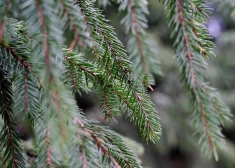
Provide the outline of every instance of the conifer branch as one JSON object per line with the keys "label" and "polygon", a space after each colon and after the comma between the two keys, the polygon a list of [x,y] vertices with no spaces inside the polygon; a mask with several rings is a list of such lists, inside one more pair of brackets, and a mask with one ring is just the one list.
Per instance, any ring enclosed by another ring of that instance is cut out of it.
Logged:
{"label": "conifer branch", "polygon": [[5,72],[1,70],[0,73],[0,105],[1,103],[0,110],[0,114],[1,114],[4,121],[4,125],[0,133],[1,144],[0,145],[1,150],[7,150],[4,155],[2,165],[0,166],[4,166],[7,164],[10,168],[10,166],[14,168],[23,167],[24,165],[24,161],[23,157],[21,153],[21,147],[19,146],[20,142],[18,129],[16,124],[13,119],[13,112],[12,105],[13,107],[13,102],[12,95],[13,97],[12,90],[12,85],[10,81],[6,78]]}
{"label": "conifer branch", "polygon": [[[128,84],[127,84],[121,79],[115,79],[114,75],[107,73],[111,71],[110,70],[108,66],[107,67],[108,71],[105,73],[109,74],[107,77],[109,79],[105,80],[99,77],[99,73],[94,71],[99,69],[92,66],[94,66],[83,60],[81,58],[77,60],[74,58],[76,58],[74,54],[70,52],[65,53],[67,61],[68,60],[73,60],[75,64],[76,65],[83,69],[89,76],[96,77],[94,78],[98,80],[98,85],[102,87],[96,90],[103,90],[101,89],[104,85],[109,88],[106,90],[112,90],[113,94],[116,94],[120,99],[118,100],[126,104],[127,110],[128,111],[124,111],[130,119],[131,120],[136,124],[136,126],[141,124],[141,129],[139,129],[142,135],[148,140],[155,142],[158,138],[161,129],[159,125],[159,118],[154,117],[155,112],[156,112],[154,108],[149,108],[150,102],[151,102],[150,97],[147,96],[146,93],[142,92],[141,88],[137,88],[130,80]],[[110,102],[108,108],[106,102],[103,103],[106,107],[108,111],[111,104],[112,107],[118,106],[117,105],[114,100],[114,104]],[[119,114],[118,111],[112,110],[116,108],[112,108],[111,112],[114,114]],[[104,91],[97,95],[101,95],[102,99],[104,98],[105,91]],[[144,118],[143,122],[139,122],[140,118]],[[129,85],[135,87],[130,90]],[[109,97],[109,101],[110,100],[114,99],[111,97]],[[92,67],[93,71],[88,67]],[[78,65],[80,64],[84,65],[82,66]],[[147,129],[147,132],[143,131]],[[138,102],[139,103],[134,103],[134,102]]]}
{"label": "conifer branch", "polygon": [[160,64],[157,57],[156,56],[156,47],[155,43],[145,30],[148,26],[146,15],[148,15],[148,11],[147,6],[148,2],[145,0],[136,1],[134,0],[126,0],[120,4],[119,10],[125,10],[127,14],[125,16],[122,20],[121,23],[124,25],[127,36],[128,34],[128,39],[127,43],[128,47],[127,50],[129,55],[129,59],[134,62],[135,68],[135,73],[142,78],[144,84],[145,84],[148,88],[149,84],[153,84],[153,78],[152,74],[160,74],[161,76],[161,69],[159,65]]}
{"label": "conifer branch", "polygon": [[[122,52],[122,45],[118,39],[114,36],[113,28],[106,24],[106,20],[105,20],[103,15],[96,9],[92,7],[92,4],[87,2],[88,1],[79,0],[80,8],[83,14],[87,24],[88,24],[91,31],[91,36],[95,42],[95,48],[96,52],[93,53],[102,61],[99,62],[106,62],[100,65],[101,66],[105,65],[107,71],[108,77],[108,82],[111,78],[113,82],[114,80],[120,81],[120,86],[116,86],[117,88],[123,85],[127,86],[127,91],[126,89],[125,97],[133,96],[135,98],[131,101],[137,101],[136,105],[139,108],[133,107],[134,111],[131,110],[133,115],[129,115],[129,118],[135,114],[142,115],[145,119],[143,123],[141,123],[144,128],[150,132],[150,134],[144,134],[147,140],[150,140],[154,142],[158,139],[158,132],[160,132],[159,120],[158,116],[157,118],[152,114],[156,113],[155,108],[149,108],[148,104],[145,104],[145,101],[151,101],[149,97],[144,93],[145,88],[137,88],[136,86],[142,85],[138,81],[134,79],[132,72],[132,65],[126,60],[127,56],[124,50]],[[135,117],[132,118],[134,123],[138,123]],[[97,41],[102,39],[102,45]],[[149,115],[153,117],[150,123]],[[111,62],[110,59],[116,60]],[[117,72],[113,73],[114,69]],[[140,129],[142,134],[143,129]],[[108,68],[112,66],[112,69]],[[96,15],[96,17],[92,16]],[[142,102],[141,100],[145,100]],[[97,17],[99,20],[98,22]]]}
{"label": "conifer branch", "polygon": [[92,52],[96,53],[94,46],[94,41],[92,37],[91,36],[91,29],[88,23],[87,17],[84,9],[83,6],[82,0],[77,0],[78,5],[80,8],[81,13],[84,18],[84,21],[89,33],[88,34],[88,38],[91,42],[91,47],[94,51]]}
{"label": "conifer branch", "polygon": [[[75,118],[75,122],[85,131],[86,136],[88,136],[95,142],[97,146],[104,154],[108,158],[109,158],[112,163],[111,167],[115,167],[119,168],[123,167],[127,168],[131,167],[142,168],[139,164],[135,159],[135,155],[129,151],[125,145],[122,141],[118,136],[118,135],[104,127],[98,126],[91,123],[83,123],[79,118]],[[113,156],[113,152],[117,151],[116,150],[122,155],[117,155]],[[114,146],[114,150],[110,149],[110,145]]]}
{"label": "conifer branch", "polygon": [[[78,3],[84,17],[85,23],[86,21],[87,26],[91,33],[89,34],[91,39],[92,37],[92,33],[94,33],[94,37],[92,41],[95,40],[93,41],[97,40],[95,37],[97,31],[100,32],[101,37],[104,41],[106,45],[104,47],[103,51],[110,50],[114,59],[115,59],[125,76],[128,77],[128,73],[131,72],[130,68],[127,63],[124,63],[124,61],[126,60],[120,61],[119,57],[118,57],[116,52],[114,49],[114,45],[113,47],[112,44],[117,45],[115,48],[123,46],[121,44],[117,39],[113,38],[114,41],[112,42],[109,41],[107,37],[107,33],[109,37],[115,37],[114,34],[114,32],[112,30],[113,28],[106,24],[105,25],[106,20],[104,18],[100,13],[98,10],[93,8],[91,3],[86,2],[88,1],[82,0],[78,0]],[[98,46],[100,45],[96,42],[93,42],[96,44],[91,48],[94,48],[94,54],[98,54],[97,55],[101,60],[103,56],[103,54],[103,53],[98,53],[99,50],[95,49],[94,47],[99,47],[103,48],[103,46]],[[92,11],[95,12],[96,15],[99,16],[100,20],[103,24],[103,25],[98,22],[96,18],[91,15]],[[97,23],[97,28],[95,27],[93,27],[93,25],[92,21],[96,23]],[[126,57],[127,56],[123,53],[125,55],[120,55],[120,57],[124,57],[124,60]],[[105,30],[107,32],[104,32],[104,28]],[[110,30],[106,29],[109,28],[110,28]],[[98,55],[101,54],[102,54],[102,55]],[[111,65],[114,66],[116,65]]]}
{"label": "conifer branch", "polygon": [[28,62],[23,59],[25,58],[23,58],[17,54],[15,50],[11,47],[7,46],[3,43],[1,43],[2,46],[9,50],[11,54],[17,61],[21,62],[21,63],[24,67],[26,71],[31,71],[31,67]]}
{"label": "conifer branch", "polygon": [[[217,161],[218,157],[215,149],[223,145],[223,136],[221,133],[220,123],[223,123],[221,118],[226,119],[231,115],[229,110],[220,98],[216,100],[214,95],[208,94],[208,91],[212,93],[215,89],[210,87],[204,82],[205,78],[203,74],[202,70],[206,69],[206,65],[205,58],[214,57],[213,49],[214,45],[211,41],[204,24],[207,17],[208,9],[204,1],[193,1],[175,0],[177,1],[169,0],[165,0],[166,13],[170,27],[174,28],[172,35],[175,39],[174,45],[177,49],[177,53],[176,57],[182,76],[182,80],[189,91],[192,102],[192,108],[193,113],[192,117],[192,121],[196,134],[200,135],[199,145],[201,146],[201,152],[209,156],[213,153]],[[220,110],[223,114],[218,116],[218,107],[221,106]],[[215,106],[215,102],[221,105]],[[219,95],[215,91],[214,94]]]}
{"label": "conifer branch", "polygon": [[73,38],[72,42],[69,47],[70,49],[71,50],[72,50],[79,39],[80,38],[79,31],[78,31],[76,26],[75,23],[74,23],[72,18],[71,17],[71,13],[70,15],[69,11],[66,6],[65,2],[62,0],[60,0],[60,2],[62,5],[63,10],[66,15],[67,15],[68,21],[70,24],[74,32],[74,40]]}
{"label": "conifer branch", "polygon": [[197,103],[199,107],[199,111],[201,114],[203,124],[206,134],[211,151],[215,152],[214,142],[213,141],[211,136],[210,129],[208,126],[208,121],[205,115],[205,112],[200,99],[198,91],[198,82],[196,79],[195,69],[194,68],[192,62],[192,53],[190,50],[190,45],[188,34],[187,34],[185,25],[186,25],[182,7],[182,3],[181,0],[176,0],[176,6],[178,14],[180,24],[182,32],[182,36],[184,43],[185,49],[185,53],[188,61],[187,62],[188,65],[187,66],[189,70],[189,75],[188,75],[190,79],[189,84],[192,88],[193,92],[193,96],[195,96]]}
{"label": "conifer branch", "polygon": [[[25,43],[25,47],[22,46],[22,41],[19,40],[25,40],[25,39],[19,31],[23,31],[22,30],[18,30],[17,25],[17,23],[15,26],[13,21],[12,27],[15,28],[18,34],[19,39],[15,40],[14,38],[10,40],[8,46],[4,43],[1,44],[9,53],[5,59],[9,60],[8,65],[9,63],[9,67],[14,67],[19,64],[21,64],[23,68],[16,69],[12,72],[10,73],[15,74],[17,74],[18,78],[17,83],[14,82],[15,89],[14,90],[14,96],[15,100],[14,107],[14,111],[16,111],[16,116],[25,116],[22,118],[26,119],[24,118],[30,119],[27,117],[31,117],[31,119],[36,119],[38,114],[40,110],[38,96],[37,98],[38,88],[38,81],[36,73],[32,69],[32,61],[29,52],[29,45],[28,47]],[[22,74],[18,74],[20,72],[24,72]],[[9,36],[11,35],[10,33]]]}
{"label": "conifer branch", "polygon": [[79,45],[82,49],[86,43],[88,46],[90,42],[90,40],[86,41],[87,35],[89,36],[89,31],[84,30],[86,23],[83,23],[82,21],[80,12],[78,12],[75,5],[70,2],[68,2],[64,0],[60,0],[60,2],[62,6],[64,13],[66,16],[67,20],[69,24],[69,26],[73,31],[74,35],[73,39],[70,44],[69,47],[70,50],[74,50],[73,49],[78,42],[79,44]]}
{"label": "conifer branch", "polygon": [[120,166],[110,153],[106,147],[104,145],[104,140],[103,140],[95,135],[92,130],[89,129],[85,127],[85,125],[82,121],[77,118],[76,119],[78,125],[79,123],[80,127],[84,128],[84,130],[86,133],[88,135],[93,139],[98,148],[99,149],[110,159],[113,164],[114,167],[117,168],[121,168]]}
{"label": "conifer branch", "polygon": [[[62,0],[58,2],[53,0],[30,0],[24,1],[18,6],[12,1],[6,0],[4,5],[0,5],[0,26],[0,113],[3,117],[5,123],[1,132],[1,149],[3,149],[3,166],[18,168],[26,166],[22,154],[17,127],[14,121],[13,115],[33,118],[35,122],[30,123],[34,130],[35,146],[38,150],[35,161],[35,167],[120,167],[128,168],[132,167],[141,168],[135,156],[127,147],[119,135],[91,120],[87,120],[78,108],[74,99],[74,92],[89,91],[93,86],[96,100],[101,104],[100,110],[104,117],[115,121],[114,117],[123,113],[131,120],[138,129],[142,137],[148,141],[157,142],[161,133],[161,128],[155,107],[144,86],[150,86],[151,78],[151,73],[159,74],[159,63],[156,59],[155,46],[145,31],[148,26],[146,17],[148,13],[146,0],[123,0],[116,0],[120,5],[119,10],[126,10],[126,17],[122,20],[129,38],[127,43],[130,59],[136,60],[134,67],[128,59],[124,47],[100,10],[94,7],[94,2],[87,0]],[[199,144],[203,153],[210,155],[213,151],[216,157],[216,149],[222,145],[224,141],[221,131],[220,124],[231,117],[229,110],[220,97],[217,91],[204,82],[205,78],[202,72],[206,67],[205,59],[214,56],[213,49],[214,44],[210,40],[207,29],[204,25],[205,20],[208,16],[207,7],[203,0],[164,0],[170,25],[174,29],[173,34],[177,51],[176,57],[181,71],[182,79],[191,98],[192,124],[196,134],[200,135]],[[12,13],[11,17],[15,17],[16,10],[21,10],[20,21],[6,17],[8,12]],[[94,56],[92,62],[83,58],[84,53]],[[72,31],[74,39],[65,36]],[[4,73],[9,70],[9,74]]]}
{"label": "conifer branch", "polygon": [[113,164],[115,168],[121,168],[121,167],[115,159],[114,157],[113,159],[113,157],[108,150],[103,144],[104,143],[103,140],[93,135],[92,136],[92,132],[89,132],[94,140],[98,148],[100,148],[103,153],[110,159]]}
{"label": "conifer branch", "polygon": [[44,14],[40,0],[36,0],[36,4],[38,9],[38,14],[41,22],[40,24],[41,30],[43,34],[43,40],[44,38],[43,45],[45,46],[43,46],[45,54],[44,57],[46,65],[47,71],[47,72],[49,75],[49,81],[52,82],[52,78],[53,79],[51,70],[50,55],[49,46],[48,35],[45,21]]}

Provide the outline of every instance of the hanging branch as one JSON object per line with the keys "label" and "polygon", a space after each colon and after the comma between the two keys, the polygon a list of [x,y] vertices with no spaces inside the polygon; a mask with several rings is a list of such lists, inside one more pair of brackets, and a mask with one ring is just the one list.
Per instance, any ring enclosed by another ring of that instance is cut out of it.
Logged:
{"label": "hanging branch", "polygon": [[65,0],[60,0],[60,2],[62,6],[64,13],[66,16],[69,26],[72,30],[74,35],[74,37],[72,41],[69,46],[69,49],[72,50],[78,42],[81,48],[83,48],[85,44],[88,45],[89,45],[90,42],[89,39],[87,41],[87,35],[88,33],[85,29],[84,31],[85,26],[84,22],[81,21],[81,16],[77,10],[75,5],[70,3]]}
{"label": "hanging branch", "polygon": [[138,0],[140,1],[132,0],[126,0],[120,3],[119,10],[125,10],[126,14],[124,18],[121,21],[125,28],[125,31],[128,36],[127,46],[127,50],[129,55],[129,59],[134,62],[135,68],[135,72],[137,76],[142,76],[143,83],[149,88],[149,84],[153,84],[154,80],[152,74],[162,74],[159,61],[156,55],[156,45],[154,41],[148,34],[145,30],[148,26],[146,15],[150,14],[147,7],[148,3],[146,0]]}
{"label": "hanging branch", "polygon": [[[35,79],[35,74],[32,69],[31,62],[32,62],[30,56],[29,52],[30,48],[25,42],[23,45],[24,38],[19,35],[20,40],[16,38],[9,39],[8,44],[7,46],[3,41],[2,44],[1,44],[6,51],[7,55],[3,56],[0,60],[4,59],[8,60],[9,69],[13,72],[10,73],[12,74],[11,78],[15,75],[17,74],[18,78],[14,81],[14,97],[15,101],[14,106],[15,115],[18,116],[23,116],[21,117],[25,119],[25,118],[36,119],[38,114],[40,110],[38,96],[37,97],[38,89],[38,81],[39,80]],[[18,31],[17,24],[11,23],[11,28],[16,30],[17,31]],[[19,63],[23,66],[15,69],[12,67],[17,67]],[[9,24],[8,22],[5,27],[8,28]],[[25,47],[21,46],[25,45]],[[10,33],[9,36],[11,35]]]}
{"label": "hanging branch", "polygon": [[0,133],[0,137],[1,141],[0,146],[1,149],[6,150],[4,156],[3,155],[2,167],[6,165],[16,168],[20,167],[24,168],[24,159],[21,152],[22,150],[19,144],[20,144],[19,134],[17,126],[14,120],[13,119],[13,109],[12,111],[13,102],[12,95],[13,97],[12,90],[12,85],[10,81],[6,78],[6,76],[5,72],[0,70],[0,105],[1,103],[0,114],[1,114],[4,121],[4,125]]}
{"label": "hanging branch", "polygon": [[227,120],[231,115],[229,110],[220,98],[214,88],[209,87],[207,83],[204,82],[205,77],[204,76],[202,70],[206,69],[206,65],[205,58],[214,57],[213,49],[214,45],[210,40],[207,29],[204,27],[205,20],[208,16],[208,8],[204,2],[205,1],[195,1],[175,0],[177,1],[169,0],[164,0],[169,26],[174,29],[172,36],[175,37],[175,45],[177,49],[177,55],[175,56],[178,62],[180,69],[182,80],[190,94],[191,99],[192,121],[193,127],[197,135],[200,135],[199,145],[201,146],[201,152],[209,156],[214,152],[215,159],[218,159],[216,148],[223,146],[224,139],[221,130],[220,125],[224,119]]}
{"label": "hanging branch", "polygon": [[[123,47],[119,40],[115,37],[115,33],[113,32],[113,28],[106,24],[107,21],[105,19],[98,9],[93,8],[91,3],[83,0],[77,0],[81,11],[84,16],[85,21],[89,27],[91,33],[91,37],[94,41],[94,54],[100,59],[99,66],[103,67],[104,65],[108,75],[107,81],[104,83],[110,82],[117,87],[115,90],[118,90],[120,96],[129,97],[133,97],[132,102],[137,102],[131,105],[133,106],[131,111],[127,112],[130,120],[134,122],[136,126],[141,127],[140,131],[143,136],[148,140],[155,142],[159,137],[157,136],[160,134],[161,130],[159,122],[159,118],[155,116],[156,111],[150,98],[145,92],[145,90],[141,83],[132,76],[132,66],[126,58],[128,57],[123,50]],[[144,118],[140,123],[138,119],[139,118]],[[120,81],[119,86],[114,81]],[[100,39],[102,39],[102,43],[99,43]],[[98,95],[99,97],[103,97],[103,95]],[[140,117],[133,117],[137,115]],[[123,89],[123,83],[125,87]],[[146,129],[149,132],[145,132]]]}
{"label": "hanging branch", "polygon": [[[42,79],[47,84],[41,93],[42,105],[43,112],[41,116],[42,119],[43,120],[36,125],[40,128],[36,130],[36,145],[40,148],[39,157],[40,158],[38,162],[42,165],[47,164],[52,166],[56,165],[57,158],[59,153],[64,158],[68,143],[71,140],[68,137],[70,133],[70,128],[67,123],[72,120],[72,110],[68,110],[68,105],[71,100],[66,100],[64,99],[68,93],[65,89],[60,77],[57,73],[61,71],[61,66],[55,61],[62,60],[63,57],[58,46],[63,40],[62,33],[63,35],[61,21],[58,18],[59,14],[55,11],[50,9],[57,7],[57,9],[61,5],[53,1],[53,3],[50,1],[37,0],[33,3],[27,3],[22,7],[27,8],[27,6],[30,10],[26,11],[32,15],[25,16],[25,19],[31,23],[27,23],[31,25],[34,23],[34,20],[40,20],[39,24],[36,24],[34,29],[29,33],[34,34],[40,32],[44,38],[35,37],[34,42],[37,46],[32,54],[32,57],[37,57],[42,64],[42,66],[38,68],[40,69],[44,68],[37,73]],[[59,141],[59,151],[55,152],[56,144],[47,143],[54,140]],[[47,158],[41,156],[45,155],[45,151],[47,151]],[[49,147],[51,152],[48,156],[48,151]],[[46,129],[46,132],[39,129]],[[65,115],[64,111],[68,112]],[[42,123],[44,127],[40,126]],[[55,160],[49,159],[49,158],[53,158]],[[75,107],[74,105],[70,107]]]}

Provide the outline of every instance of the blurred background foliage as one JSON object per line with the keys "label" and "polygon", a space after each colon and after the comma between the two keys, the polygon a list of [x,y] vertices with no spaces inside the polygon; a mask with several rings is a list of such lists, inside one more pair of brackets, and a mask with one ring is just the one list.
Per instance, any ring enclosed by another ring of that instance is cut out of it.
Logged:
{"label": "blurred background foliage", "polygon": [[[161,118],[161,122],[163,129],[163,133],[161,139],[155,144],[145,144],[131,124],[122,116],[117,118],[119,124],[111,123],[108,124],[113,129],[128,138],[123,138],[128,142],[128,146],[138,154],[142,162],[144,167],[149,168],[235,168],[235,122],[226,125],[223,132],[227,139],[227,148],[218,152],[220,159],[217,163],[212,159],[203,158],[200,154],[197,143],[197,139],[193,137],[192,132],[189,125],[188,98],[180,82],[180,77],[176,62],[173,58],[175,52],[172,46],[173,42],[170,37],[171,32],[167,25],[164,13],[164,8],[162,4],[156,0],[149,0],[149,9],[150,13],[148,17],[149,25],[148,31],[157,42],[156,53],[161,61],[163,76],[155,76],[156,84],[154,87],[154,91],[150,93]],[[217,58],[208,61],[209,65],[207,71],[207,75],[214,87],[218,88],[223,98],[235,116],[235,25],[235,12],[226,3],[211,2],[210,6],[214,9],[208,21],[207,26],[210,31],[216,46],[215,51]],[[77,95],[78,106],[83,109],[89,118],[95,118],[105,124],[107,124],[99,114],[99,105],[94,102],[94,97],[91,92],[82,96]],[[103,9],[106,16],[110,21],[110,24],[114,26],[119,39],[125,44],[126,37],[120,21],[123,16],[118,12],[118,5],[111,4]]]}

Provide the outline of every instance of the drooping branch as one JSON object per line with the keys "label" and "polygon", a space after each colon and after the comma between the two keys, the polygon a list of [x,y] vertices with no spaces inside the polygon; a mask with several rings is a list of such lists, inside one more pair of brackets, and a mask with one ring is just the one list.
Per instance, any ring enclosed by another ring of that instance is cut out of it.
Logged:
{"label": "drooping branch", "polygon": [[0,113],[4,121],[4,125],[0,133],[1,134],[0,138],[1,142],[0,144],[3,148],[5,150],[9,150],[9,154],[8,155],[4,155],[3,162],[4,163],[8,162],[15,168],[22,167],[20,166],[24,165],[24,161],[21,153],[21,149],[19,145],[20,141],[19,138],[19,134],[17,126],[13,119],[13,112],[12,105],[13,107],[13,102],[12,95],[13,97],[12,89],[12,85],[10,81],[5,77],[5,73],[4,71],[0,71],[0,103],[1,109]]}
{"label": "drooping branch", "polygon": [[[223,136],[221,132],[220,123],[222,123],[222,119],[228,119],[231,115],[229,110],[220,98],[217,92],[204,81],[206,78],[202,71],[206,69],[206,58],[215,56],[213,51],[214,45],[210,40],[210,36],[208,34],[208,30],[204,27],[205,20],[207,17],[208,8],[203,0],[199,2],[182,0],[165,0],[166,13],[169,24],[174,30],[172,31],[172,35],[175,39],[174,45],[176,48],[177,54],[175,58],[177,59],[181,74],[183,83],[184,83],[187,90],[190,94],[191,99],[192,121],[196,135],[200,135],[200,140],[201,152],[209,156],[213,153],[216,159],[218,158],[216,148],[222,145],[223,140]],[[218,109],[221,111],[219,115]]]}
{"label": "drooping branch", "polygon": [[73,49],[78,41],[79,41],[80,37],[80,34],[78,29],[75,23],[74,22],[73,18],[70,13],[70,10],[69,10],[67,5],[65,4],[67,3],[62,0],[60,0],[60,2],[62,5],[63,10],[64,12],[67,16],[68,21],[72,29],[74,34],[74,38],[69,46],[69,49],[72,50],[73,50]]}
{"label": "drooping branch", "polygon": [[182,8],[181,1],[182,0],[177,0],[177,6],[178,10],[179,18],[180,23],[183,34],[183,38],[185,46],[186,54],[188,61],[187,61],[189,69],[189,75],[191,80],[190,84],[192,85],[194,93],[196,97],[196,99],[198,103],[202,119],[206,134],[211,150],[214,151],[214,143],[212,139],[208,125],[208,122],[205,116],[205,112],[202,105],[200,98],[198,95],[198,83],[195,76],[195,72],[194,68],[192,64],[192,59],[193,55],[190,50],[190,45],[188,35],[186,31],[185,22],[185,21]]}
{"label": "drooping branch", "polygon": [[120,11],[124,10],[124,16],[121,21],[125,30],[127,37],[127,50],[129,59],[134,63],[134,70],[133,74],[140,77],[144,85],[152,90],[149,84],[154,84],[154,74],[162,75],[162,73],[159,60],[156,53],[156,46],[155,42],[151,37],[146,31],[148,27],[148,21],[146,16],[149,14],[148,7],[148,0],[138,0],[140,1],[132,0],[125,0],[120,4],[119,9]]}
{"label": "drooping branch", "polygon": [[49,75],[49,81],[52,82],[53,78],[51,70],[50,53],[49,42],[47,29],[45,21],[44,13],[42,8],[42,4],[41,4],[40,0],[36,0],[36,4],[38,9],[38,13],[40,20],[41,23],[40,24],[41,29],[43,36],[44,42],[43,40],[44,55],[47,71],[47,72]]}

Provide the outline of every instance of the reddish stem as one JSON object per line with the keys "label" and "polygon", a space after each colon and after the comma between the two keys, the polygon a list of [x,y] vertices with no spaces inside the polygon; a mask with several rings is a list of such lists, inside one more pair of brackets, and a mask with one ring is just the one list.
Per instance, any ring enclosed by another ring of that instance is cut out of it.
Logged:
{"label": "reddish stem", "polygon": [[205,112],[204,112],[202,104],[200,100],[198,100],[199,105],[200,109],[200,112],[202,115],[203,124],[205,128],[206,133],[210,147],[212,151],[214,151],[214,147],[212,139],[210,133],[208,124],[206,119]]}
{"label": "reddish stem", "polygon": [[16,59],[21,62],[21,63],[24,67],[26,70],[27,71],[31,71],[31,65],[30,67],[29,63],[26,62],[22,57],[18,55],[14,49],[8,46],[6,46],[3,42],[2,45],[9,50],[12,56]]}
{"label": "reddish stem", "polygon": [[86,156],[85,154],[82,146],[80,146],[80,151],[82,158],[83,168],[88,168]]}
{"label": "reddish stem", "polygon": [[186,34],[185,22],[183,14],[182,6],[181,5],[181,1],[179,0],[177,0],[177,4],[179,16],[179,18],[181,25],[183,33],[183,37],[186,49],[186,51],[190,69],[191,82],[193,86],[194,89],[197,90],[197,82],[195,78],[195,74],[194,70],[192,66],[192,55],[190,51],[189,46],[190,45],[189,42],[187,32]]}
{"label": "reddish stem", "polygon": [[48,129],[46,132],[46,141],[47,155],[47,165],[50,167],[52,165],[51,160],[51,156],[50,143],[50,139]]}
{"label": "reddish stem", "polygon": [[91,29],[88,23],[85,12],[83,8],[83,4],[82,4],[81,0],[77,0],[77,1],[79,5],[84,18],[84,20],[89,32],[89,38],[92,44],[92,47],[91,47],[95,53],[96,53],[96,52],[93,39],[91,36],[91,32],[92,34]]}
{"label": "reddish stem", "polygon": [[63,1],[64,0],[59,1],[61,2],[64,12],[65,13],[66,13],[68,20],[74,32],[74,38],[71,43],[69,47],[69,48],[72,52],[73,49],[80,37],[79,32],[76,27],[75,23],[74,23],[72,18],[65,5]]}
{"label": "reddish stem", "polygon": [[51,69],[50,56],[49,44],[48,35],[47,29],[45,21],[44,13],[42,8],[42,4],[41,4],[40,0],[36,0],[36,2],[38,9],[39,15],[41,23],[41,29],[43,34],[44,40],[44,50],[45,54],[44,56],[46,64],[47,70],[48,75],[49,73],[49,81],[52,82],[53,80]]}
{"label": "reddish stem", "polygon": [[[201,48],[203,54],[206,58],[207,55],[205,51],[205,48],[204,48],[202,43],[200,41],[199,44]],[[198,34],[195,28],[192,28],[194,33],[197,38],[198,38]]]}
{"label": "reddish stem", "polygon": [[[11,125],[10,120],[12,117],[8,112],[9,108],[8,110],[7,106],[13,103],[9,102],[8,103],[7,97],[5,92],[2,92],[3,106],[3,114],[5,113],[6,116],[3,115],[4,119],[7,124],[7,128],[9,136],[8,139],[9,139],[10,149],[11,154],[14,168],[17,168],[17,164],[18,160],[16,160],[15,155],[14,149],[15,147],[13,142],[13,138],[11,138],[15,135],[12,135]],[[0,88],[1,86],[1,81],[0,83]]]}
{"label": "reddish stem", "polygon": [[181,4],[181,0],[177,0],[177,4],[179,16],[179,18],[181,25],[183,33],[184,41],[186,47],[186,51],[189,64],[190,70],[190,74],[192,77],[193,88],[195,95],[196,93],[197,100],[202,118],[203,123],[206,133],[207,138],[210,146],[211,150],[214,151],[214,147],[213,142],[211,137],[209,128],[203,108],[201,101],[198,95],[197,82],[195,76],[195,72],[192,65],[192,55],[189,49],[189,42],[187,32],[186,34],[185,22],[183,14],[183,10]]}
{"label": "reddish stem", "polygon": [[204,91],[212,104],[213,107],[219,116],[221,116],[221,113],[219,108],[215,101],[214,102],[213,98],[211,98],[210,94],[206,91],[208,90],[203,88]]}

